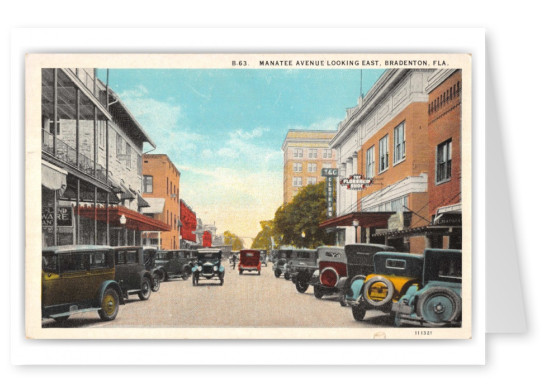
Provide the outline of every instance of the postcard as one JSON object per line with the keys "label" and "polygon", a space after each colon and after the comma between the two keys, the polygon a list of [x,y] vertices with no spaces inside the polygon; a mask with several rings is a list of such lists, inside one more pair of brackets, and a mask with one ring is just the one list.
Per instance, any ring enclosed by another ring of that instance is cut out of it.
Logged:
{"label": "postcard", "polygon": [[34,339],[472,339],[472,64],[470,54],[412,54],[336,53],[222,54],[28,54],[26,60],[26,337]]}

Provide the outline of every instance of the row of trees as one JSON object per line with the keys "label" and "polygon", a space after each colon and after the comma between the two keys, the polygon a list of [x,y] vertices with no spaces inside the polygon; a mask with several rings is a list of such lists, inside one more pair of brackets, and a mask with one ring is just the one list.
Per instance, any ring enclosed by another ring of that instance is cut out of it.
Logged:
{"label": "row of trees", "polygon": [[231,245],[232,247],[232,251],[238,251],[245,248],[244,247],[243,240],[236,235],[229,231],[225,231],[223,234],[224,238],[224,245]]}
{"label": "row of trees", "polygon": [[265,221],[261,221],[261,230],[253,241],[252,248],[264,249],[268,249],[273,246],[278,247],[284,245],[288,245],[297,247],[314,248],[324,244],[335,244],[335,233],[326,233],[324,229],[319,228],[320,223],[326,219],[326,210],[325,181],[320,183],[303,187],[290,203],[284,204],[279,207],[276,212],[273,220]]}

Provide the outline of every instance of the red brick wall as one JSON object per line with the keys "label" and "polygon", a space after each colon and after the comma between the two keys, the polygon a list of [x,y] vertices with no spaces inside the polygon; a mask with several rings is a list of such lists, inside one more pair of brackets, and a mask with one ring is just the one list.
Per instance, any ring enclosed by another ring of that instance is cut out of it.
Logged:
{"label": "red brick wall", "polygon": [[[428,183],[429,197],[429,215],[434,215],[439,207],[456,204],[461,201],[461,88],[462,76],[459,69],[429,94],[428,115],[428,130],[429,150],[431,154],[431,163],[429,169]],[[436,160],[437,146],[448,139],[452,139],[452,167],[451,180],[436,185]]]}

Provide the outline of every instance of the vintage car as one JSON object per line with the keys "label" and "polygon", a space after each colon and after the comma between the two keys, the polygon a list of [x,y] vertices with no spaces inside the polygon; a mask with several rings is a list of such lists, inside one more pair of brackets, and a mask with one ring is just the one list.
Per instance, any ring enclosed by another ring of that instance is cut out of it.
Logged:
{"label": "vintage car", "polygon": [[[140,246],[125,246],[123,247],[114,247],[115,257],[115,279],[119,284],[126,299],[132,294],[137,294],[140,300],[148,300],[151,294],[152,288],[156,282],[153,274],[147,270],[144,258],[144,248]],[[147,250],[147,255],[151,255],[149,250]]]}
{"label": "vintage car", "polygon": [[396,303],[405,293],[412,286],[420,283],[422,278],[424,257],[420,254],[414,254],[384,251],[373,254],[373,260],[374,268],[373,273],[367,275],[364,280],[357,279],[351,282],[350,287],[347,292],[346,299],[347,303],[351,306],[354,319],[359,321],[364,319],[367,310],[376,309],[387,313],[391,312],[393,303]]}
{"label": "vintage car", "polygon": [[399,326],[410,321],[415,323],[432,327],[447,326],[460,326],[462,311],[462,292],[461,288],[462,278],[462,255],[461,250],[425,249],[422,280],[420,284],[411,286],[398,302],[393,305],[392,309],[395,314],[395,324]]}
{"label": "vintage car", "polygon": [[[330,295],[339,294],[341,305],[346,305],[344,298],[345,290],[347,279],[347,260],[344,247],[328,246],[322,246],[317,249],[317,267],[310,277],[309,284],[313,285],[315,298],[321,299],[325,295]],[[302,279],[307,275],[299,276],[297,282]]]}
{"label": "vintage car", "polygon": [[293,249],[285,248],[283,249],[273,250],[273,266],[272,268],[274,272],[275,277],[278,278],[283,274],[287,280],[291,278],[287,271],[287,263],[290,257]]}
{"label": "vintage car", "polygon": [[116,319],[123,294],[122,289],[115,280],[115,271],[114,252],[112,248],[107,246],[85,245],[75,245],[73,246],[56,246],[44,248],[42,253],[41,302],[42,318],[52,318],[58,321],[63,321],[68,319],[70,315],[83,312],[98,311],[100,318],[105,321],[110,321]]}
{"label": "vintage car", "polygon": [[[317,251],[312,249],[294,249],[290,254],[283,276],[288,275],[295,286],[300,293],[304,293],[307,289],[309,285],[309,279],[306,281],[306,276],[312,274],[317,268]],[[300,274],[300,282],[297,281]]]}
{"label": "vintage car", "polygon": [[198,256],[196,264],[192,267],[192,282],[194,286],[199,284],[199,279],[205,279],[209,280],[215,278],[219,279],[221,286],[224,282],[225,268],[221,265],[222,257],[222,250],[205,248],[203,249],[199,249],[197,254]]}
{"label": "vintage car", "polygon": [[268,258],[266,250],[260,250],[260,257],[261,265],[263,266],[267,266]]}
{"label": "vintage car", "polygon": [[[163,251],[158,251],[155,260],[155,267],[159,269],[162,275],[162,280],[167,282],[170,277],[180,277],[184,280],[187,280],[191,274],[191,270],[194,259],[191,255],[192,250],[165,250]],[[191,254],[187,259],[186,254]]]}
{"label": "vintage car", "polygon": [[144,247],[144,251],[143,255],[145,268],[150,272],[153,277],[153,283],[151,289],[154,293],[155,292],[159,291],[161,282],[163,281],[163,273],[161,269],[155,266],[155,259],[157,251],[158,251],[156,247]]}
{"label": "vintage car", "polygon": [[241,250],[240,252],[238,268],[240,276],[244,271],[253,272],[251,271],[257,272],[259,276],[261,273],[261,262],[260,258],[261,256],[260,251],[256,250],[251,250],[247,249],[245,250]]}

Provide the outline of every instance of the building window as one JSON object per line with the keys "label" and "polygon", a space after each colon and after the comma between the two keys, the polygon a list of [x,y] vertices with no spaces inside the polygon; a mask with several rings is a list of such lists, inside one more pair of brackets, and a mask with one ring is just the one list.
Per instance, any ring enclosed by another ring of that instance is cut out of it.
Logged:
{"label": "building window", "polygon": [[293,157],[296,158],[302,158],[303,156],[303,150],[301,149],[294,149],[293,153]]}
{"label": "building window", "polygon": [[452,156],[452,140],[450,139],[437,146],[437,164],[436,171],[437,169],[436,178],[437,183],[449,180],[451,178]]}
{"label": "building window", "polygon": [[131,164],[131,148],[129,143],[126,143],[126,152],[125,156],[126,162],[126,167],[130,169],[132,165]]}
{"label": "building window", "polygon": [[116,138],[116,153],[117,159],[121,159],[121,158],[123,155],[123,140],[121,135],[117,133]]}
{"label": "building window", "polygon": [[375,173],[374,149],[374,148],[374,146],[373,146],[366,151],[366,178],[373,178]]}
{"label": "building window", "polygon": [[388,135],[385,135],[379,142],[379,173],[384,171],[388,168],[389,162],[388,140]]}
{"label": "building window", "polygon": [[323,152],[323,157],[324,159],[328,159],[332,158],[332,150],[330,149],[324,149]]}
{"label": "building window", "polygon": [[293,186],[296,187],[301,187],[302,185],[302,177],[293,177]]}
{"label": "building window", "polygon": [[406,150],[405,129],[405,122],[400,123],[394,130],[394,165],[404,160],[406,155]]}
{"label": "building window", "polygon": [[144,176],[143,179],[143,192],[146,193],[152,193],[153,191],[153,177],[151,176]]}
{"label": "building window", "polygon": [[142,161],[141,157],[139,153],[136,153],[136,162],[138,175],[141,176],[142,174]]}
{"label": "building window", "polygon": [[308,172],[313,173],[313,172],[317,172],[317,164],[315,163],[308,163]]}
{"label": "building window", "polygon": [[105,148],[106,135],[105,131],[106,127],[106,121],[100,120],[97,123],[98,144],[100,148]]}
{"label": "building window", "polygon": [[316,177],[308,177],[307,180],[307,184],[310,185],[315,185],[316,183]]}
{"label": "building window", "polygon": [[317,149],[309,149],[308,156],[308,158],[312,159],[316,159],[317,157]]}
{"label": "building window", "polygon": [[293,171],[296,172],[302,172],[302,163],[294,163],[293,166]]}

